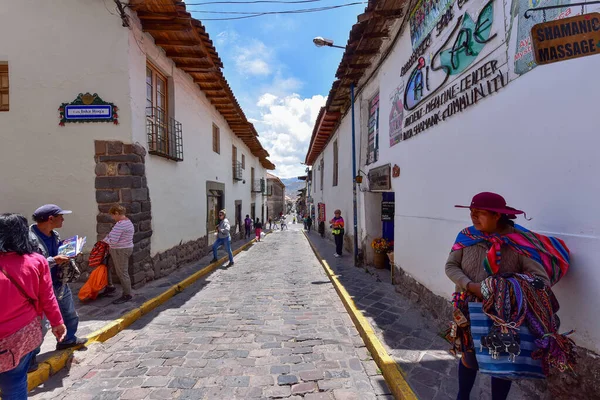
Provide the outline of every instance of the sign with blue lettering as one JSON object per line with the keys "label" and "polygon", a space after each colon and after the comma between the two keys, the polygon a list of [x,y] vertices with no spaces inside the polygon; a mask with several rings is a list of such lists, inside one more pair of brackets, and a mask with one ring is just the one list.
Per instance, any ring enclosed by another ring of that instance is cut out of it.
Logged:
{"label": "sign with blue lettering", "polygon": [[65,116],[67,120],[74,120],[97,119],[111,119],[113,114],[112,110],[112,106],[108,105],[66,105],[65,108]]}
{"label": "sign with blue lettering", "polygon": [[60,118],[59,125],[64,127],[66,123],[83,122],[111,122],[116,125],[118,124],[118,108],[112,103],[103,101],[96,93],[92,94],[88,93],[80,93],[75,100],[69,103],[62,103],[58,109]]}
{"label": "sign with blue lettering", "polygon": [[532,43],[537,64],[547,64],[596,54],[600,54],[600,13],[591,13],[568,18],[566,18],[534,25],[531,31]]}

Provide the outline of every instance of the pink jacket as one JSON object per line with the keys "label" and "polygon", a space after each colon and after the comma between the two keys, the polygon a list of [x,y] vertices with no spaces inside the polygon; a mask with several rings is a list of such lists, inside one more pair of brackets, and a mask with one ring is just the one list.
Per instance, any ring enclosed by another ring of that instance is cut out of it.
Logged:
{"label": "pink jacket", "polygon": [[19,255],[12,253],[0,253],[0,265],[21,287],[30,297],[36,301],[36,308],[32,307],[28,300],[23,296],[19,290],[4,274],[0,272],[0,314],[0,339],[5,338],[27,325],[33,319],[44,314],[53,327],[64,323],[53,290],[49,266],[45,258],[38,254]]}

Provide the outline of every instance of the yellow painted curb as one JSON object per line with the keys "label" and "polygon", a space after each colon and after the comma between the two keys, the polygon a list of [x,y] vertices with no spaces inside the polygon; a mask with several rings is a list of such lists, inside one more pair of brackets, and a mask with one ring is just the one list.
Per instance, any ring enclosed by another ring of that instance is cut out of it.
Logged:
{"label": "yellow painted curb", "polygon": [[[142,316],[147,314],[177,294],[181,292],[198,280],[216,269],[227,260],[227,255],[216,262],[209,265],[173,286],[154,298],[147,301],[140,306],[127,313],[120,318],[113,321],[96,331],[88,335],[86,345],[96,342],[103,342],[113,337],[120,332],[128,327]],[[60,370],[64,368],[71,356],[76,349],[67,349],[59,352],[40,363],[38,370],[28,374],[28,390],[30,391],[43,383]],[[234,256],[238,254],[255,243],[255,238],[239,248],[233,251]]]}
{"label": "yellow painted curb", "polygon": [[418,398],[405,380],[404,375],[399,365],[391,358],[378,338],[369,323],[365,318],[360,310],[358,310],[353,300],[327,262],[320,254],[308,237],[304,231],[302,232],[335,288],[344,305],[361,336],[367,348],[381,371],[384,378],[395,398],[399,400],[417,400]]}

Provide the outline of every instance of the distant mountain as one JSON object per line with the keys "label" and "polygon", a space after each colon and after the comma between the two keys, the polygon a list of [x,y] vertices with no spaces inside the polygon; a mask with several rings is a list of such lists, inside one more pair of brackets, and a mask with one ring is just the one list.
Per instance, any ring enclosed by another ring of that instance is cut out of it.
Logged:
{"label": "distant mountain", "polygon": [[281,179],[285,186],[286,195],[294,199],[296,198],[298,194],[298,190],[299,190],[305,187],[305,181],[300,180],[294,177],[295,178],[289,178]]}

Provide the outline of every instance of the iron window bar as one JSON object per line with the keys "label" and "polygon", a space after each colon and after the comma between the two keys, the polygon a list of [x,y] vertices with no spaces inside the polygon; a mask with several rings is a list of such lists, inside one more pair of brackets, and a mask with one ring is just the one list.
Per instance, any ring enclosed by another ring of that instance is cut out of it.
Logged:
{"label": "iron window bar", "polygon": [[547,6],[532,8],[529,9],[524,12],[524,17],[527,19],[531,18],[531,14],[532,12],[543,11],[551,9],[564,8],[569,8],[579,6],[585,7],[586,5],[599,4],[600,4],[600,1],[592,1],[588,2],[574,3],[559,5]]}
{"label": "iron window bar", "polygon": [[252,183],[252,192],[255,193],[262,193],[264,190],[264,180],[262,179],[255,179]]}
{"label": "iron window bar", "polygon": [[242,163],[239,161],[234,161],[232,162],[233,172],[233,176],[234,180],[240,181],[243,180]]}
{"label": "iron window bar", "polygon": [[182,129],[181,123],[171,117],[167,116],[164,110],[156,107],[146,107],[146,127],[149,153],[170,159],[176,161],[183,161],[183,152]]}

